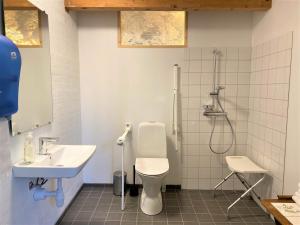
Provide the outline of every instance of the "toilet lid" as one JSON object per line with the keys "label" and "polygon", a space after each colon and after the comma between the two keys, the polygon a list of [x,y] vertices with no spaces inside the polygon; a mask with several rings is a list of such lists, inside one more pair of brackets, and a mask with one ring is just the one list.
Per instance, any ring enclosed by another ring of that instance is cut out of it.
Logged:
{"label": "toilet lid", "polygon": [[143,174],[150,176],[154,176],[163,174],[169,171],[169,163],[167,158],[137,158],[136,160],[135,167],[136,171]]}

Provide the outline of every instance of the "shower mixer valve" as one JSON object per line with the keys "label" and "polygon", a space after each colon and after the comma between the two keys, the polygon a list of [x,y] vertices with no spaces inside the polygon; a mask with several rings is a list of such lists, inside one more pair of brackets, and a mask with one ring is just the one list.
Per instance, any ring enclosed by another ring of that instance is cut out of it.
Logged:
{"label": "shower mixer valve", "polygon": [[223,112],[218,109],[218,105],[215,104],[215,98],[218,98],[219,96],[220,91],[225,89],[225,87],[223,86],[217,86],[211,93],[210,91],[210,96],[212,96],[213,100],[214,101],[210,104],[207,104],[203,105],[203,107],[205,111],[205,115],[208,115],[206,114],[212,112],[216,113]]}
{"label": "shower mixer valve", "polygon": [[217,86],[211,93],[210,91],[210,95],[213,96],[219,95],[220,91],[225,89],[225,87],[223,86]]}

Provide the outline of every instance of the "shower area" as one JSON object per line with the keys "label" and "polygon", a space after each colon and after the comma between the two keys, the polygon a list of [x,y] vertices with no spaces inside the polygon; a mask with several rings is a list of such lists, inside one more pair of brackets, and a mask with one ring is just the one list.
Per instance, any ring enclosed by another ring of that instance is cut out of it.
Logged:
{"label": "shower area", "polygon": [[[282,192],[283,186],[285,145],[288,104],[289,82],[291,70],[293,34],[291,32],[253,47],[222,47],[210,48],[193,47],[185,49],[184,64],[181,71],[180,90],[181,101],[182,151],[183,162],[182,171],[182,189],[193,189],[210,190],[226,176],[230,173],[225,162],[225,155],[245,155],[264,168],[271,171],[271,175],[260,188],[257,192],[262,195],[271,196]],[[225,190],[237,190],[244,189],[237,178],[230,178],[221,188]]]}

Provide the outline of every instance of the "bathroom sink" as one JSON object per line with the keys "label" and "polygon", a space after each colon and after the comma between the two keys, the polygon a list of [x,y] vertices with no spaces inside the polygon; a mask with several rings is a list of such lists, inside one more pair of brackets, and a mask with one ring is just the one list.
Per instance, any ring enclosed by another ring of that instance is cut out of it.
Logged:
{"label": "bathroom sink", "polygon": [[96,149],[96,146],[80,145],[53,145],[53,147],[48,150],[49,155],[36,155],[35,162],[29,164],[22,162],[16,163],[13,167],[13,175],[16,177],[29,177],[60,178],[68,178],[76,176],[82,169],[94,153]]}

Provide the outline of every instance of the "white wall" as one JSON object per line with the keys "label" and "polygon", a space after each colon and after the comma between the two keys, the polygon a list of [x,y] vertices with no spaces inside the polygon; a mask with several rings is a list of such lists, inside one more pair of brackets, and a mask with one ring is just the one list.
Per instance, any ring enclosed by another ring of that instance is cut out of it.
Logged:
{"label": "white wall", "polygon": [[[169,138],[168,156],[170,160],[171,170],[167,180],[168,184],[181,184],[180,155],[175,153],[171,142],[172,88],[173,83],[172,76],[172,65],[176,63],[182,64],[184,56],[184,49],[163,49],[159,48],[147,49],[117,48],[117,41],[118,28],[117,23],[117,13],[111,12],[80,12],[78,18],[81,88],[83,143],[87,144],[92,143],[97,144],[97,154],[88,165],[84,174],[84,181],[90,183],[112,183],[112,173],[115,169],[120,167],[120,148],[116,146],[116,139],[123,131],[125,121],[131,122],[134,127],[132,141],[126,151],[126,169],[129,174],[129,179],[131,183],[131,167],[135,159],[134,154],[136,144],[137,124],[143,121],[156,120],[166,123]],[[226,12],[193,12],[189,14],[188,41],[190,47],[198,46],[237,47],[235,46],[247,47],[251,46],[252,13]]]}
{"label": "white wall", "polygon": [[190,12],[188,17],[189,21],[188,32],[189,35],[188,44],[189,47],[250,47],[252,38],[251,39],[252,27],[252,13],[242,12],[238,12],[206,11],[201,11],[197,12]]}
{"label": "white wall", "polygon": [[[54,121],[53,125],[39,129],[34,132],[34,136],[59,136],[62,143],[70,143],[68,144],[80,143],[81,139],[80,108],[80,95],[78,57],[77,26],[74,17],[65,12],[63,0],[50,1],[44,0],[31,0],[49,15],[50,36],[51,48],[51,62],[53,89],[54,111]],[[56,208],[55,203],[48,200],[35,202],[32,197],[33,192],[28,190],[28,179],[12,178],[12,164],[22,159],[23,153],[23,149],[24,135],[15,137],[9,136],[8,122],[2,120],[0,124],[0,182],[1,186],[0,191],[0,200],[1,204],[0,211],[0,224],[44,225],[49,224],[54,224],[61,214],[64,208]],[[75,178],[63,181],[65,192],[65,208],[82,183],[82,175]],[[54,182],[50,182],[46,187],[55,188]]]}
{"label": "white wall", "polygon": [[284,194],[290,194],[297,190],[297,184],[300,180],[300,169],[299,164],[300,156],[298,147],[300,143],[298,138],[299,130],[299,105],[298,103],[300,94],[299,85],[299,78],[300,66],[299,68],[300,52],[299,36],[300,26],[299,20],[300,4],[298,0],[273,0],[273,6],[271,10],[267,12],[254,13],[253,42],[253,46],[270,40],[281,35],[285,34],[290,31],[294,31],[293,61],[292,66],[292,73],[291,78],[288,120],[287,137],[284,179]]}
{"label": "white wall", "polygon": [[285,34],[290,31],[296,30],[297,19],[298,1],[296,0],[273,0],[273,4],[272,8],[268,11],[264,12],[258,12],[254,13],[253,19],[253,23],[252,46],[263,43],[279,36]]}

